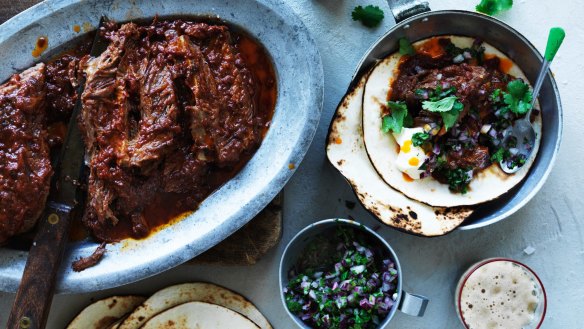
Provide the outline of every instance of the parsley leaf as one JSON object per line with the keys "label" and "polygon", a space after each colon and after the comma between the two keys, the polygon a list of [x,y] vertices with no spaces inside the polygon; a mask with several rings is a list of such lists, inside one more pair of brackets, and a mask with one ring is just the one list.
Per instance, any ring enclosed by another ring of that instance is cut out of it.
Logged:
{"label": "parsley leaf", "polygon": [[384,17],[384,12],[377,6],[369,5],[365,7],[359,6],[355,7],[352,13],[352,19],[355,21],[359,20],[364,25],[368,27],[375,27],[380,24]]}
{"label": "parsley leaf", "polygon": [[484,13],[488,15],[496,15],[502,11],[511,9],[513,4],[513,0],[481,0],[481,2],[475,7],[478,12]]}
{"label": "parsley leaf", "polygon": [[391,111],[390,115],[385,115],[382,120],[382,131],[385,133],[391,132],[400,133],[404,126],[410,126],[412,123],[412,119],[408,112],[407,105],[403,102],[397,102],[389,101],[388,105]]}
{"label": "parsley leaf", "polygon": [[510,110],[514,113],[518,115],[523,115],[528,112],[529,109],[531,109],[531,103],[533,96],[528,84],[524,83],[520,78],[515,80],[511,81],[507,84],[507,91],[503,93],[503,102],[508,105]]}
{"label": "parsley leaf", "polygon": [[423,132],[425,133],[417,133],[413,134],[412,139],[412,144],[415,146],[420,146],[430,140],[431,136],[427,133]]}
{"label": "parsley leaf", "polygon": [[399,53],[403,55],[414,55],[415,53],[415,51],[408,39],[404,38],[400,38],[399,41]]}

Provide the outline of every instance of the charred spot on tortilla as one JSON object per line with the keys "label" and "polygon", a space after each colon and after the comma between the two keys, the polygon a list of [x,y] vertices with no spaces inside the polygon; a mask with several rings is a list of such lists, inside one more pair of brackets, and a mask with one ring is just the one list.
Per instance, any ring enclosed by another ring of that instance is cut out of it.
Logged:
{"label": "charred spot on tortilla", "polygon": [[[497,198],[510,190],[524,179],[535,159],[541,138],[542,117],[538,114],[533,121],[537,139],[530,157],[522,156],[515,147],[516,141],[505,139],[514,121],[522,117],[530,107],[531,93],[527,78],[516,63],[488,43],[462,36],[443,36],[419,41],[413,44],[418,53],[406,56],[395,53],[378,62],[369,75],[364,87],[362,111],[363,138],[366,151],[376,172],[388,185],[414,200],[436,207],[453,207],[477,205]],[[497,164],[500,160],[520,166],[520,171],[511,175],[505,174]],[[379,104],[379,99],[388,99],[387,104]]]}

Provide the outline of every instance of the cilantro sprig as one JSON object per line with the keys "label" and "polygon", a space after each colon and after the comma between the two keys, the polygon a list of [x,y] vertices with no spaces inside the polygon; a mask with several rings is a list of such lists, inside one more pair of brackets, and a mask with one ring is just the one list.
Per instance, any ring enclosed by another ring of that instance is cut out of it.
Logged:
{"label": "cilantro sprig", "polygon": [[510,111],[519,116],[526,114],[531,108],[531,104],[533,97],[532,91],[530,89],[529,85],[519,78],[508,82],[505,92],[498,88],[494,90],[489,97],[490,101],[496,105],[501,106],[502,114],[506,113]]}
{"label": "cilantro sprig", "polygon": [[531,102],[533,98],[532,92],[530,90],[529,85],[524,82],[520,79],[515,80],[511,81],[507,84],[507,91],[503,93],[503,102],[508,105],[510,110],[514,113],[520,116],[526,114],[531,108]]}
{"label": "cilantro sprig", "polygon": [[355,21],[359,21],[367,27],[375,27],[380,24],[384,17],[384,13],[378,6],[368,5],[364,7],[360,6],[355,7],[352,13],[352,19]]}
{"label": "cilantro sprig", "polygon": [[408,112],[407,105],[403,102],[399,102],[389,101],[388,106],[390,109],[390,114],[386,115],[382,118],[382,128],[381,128],[384,133],[392,132],[396,133],[400,133],[403,127],[409,127],[413,124],[413,120],[411,116]]}
{"label": "cilantro sprig", "polygon": [[513,0],[481,0],[481,2],[475,7],[478,12],[484,13],[488,15],[495,15],[503,11],[511,9],[513,4]]}

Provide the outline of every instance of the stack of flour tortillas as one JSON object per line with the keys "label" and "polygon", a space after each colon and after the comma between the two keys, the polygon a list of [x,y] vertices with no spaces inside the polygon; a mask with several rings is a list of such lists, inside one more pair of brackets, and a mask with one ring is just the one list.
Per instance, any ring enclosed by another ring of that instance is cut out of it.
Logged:
{"label": "stack of flour tortillas", "polygon": [[136,329],[140,328],[149,329],[171,328],[175,329],[192,328],[213,328],[269,329],[273,328],[268,321],[253,304],[243,297],[227,289],[208,283],[188,283],[169,287],[157,292],[148,299],[138,296],[115,296],[100,300],[88,306],[68,325],[67,329]]}

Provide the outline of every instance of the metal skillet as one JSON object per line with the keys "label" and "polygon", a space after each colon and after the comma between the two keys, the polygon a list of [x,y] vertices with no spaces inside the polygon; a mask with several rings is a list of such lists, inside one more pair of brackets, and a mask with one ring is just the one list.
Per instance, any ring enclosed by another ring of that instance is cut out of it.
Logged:
{"label": "metal skillet", "polygon": [[[492,17],[474,12],[455,10],[430,11],[428,3],[417,0],[387,0],[397,24],[374,43],[365,54],[358,65],[349,87],[350,90],[368,70],[379,60],[397,51],[398,40],[403,37],[413,42],[435,36],[446,35],[459,35],[482,39],[503,52],[519,65],[531,82],[535,82],[544,59],[534,46],[521,34],[506,24]],[[541,144],[537,157],[528,175],[524,181],[496,200],[480,205],[475,211],[458,229],[465,230],[483,227],[497,222],[510,216],[526,204],[542,187],[553,167],[560,144],[562,133],[562,108],[558,89],[552,74],[548,72],[542,86],[539,96],[543,122],[543,130]]]}

